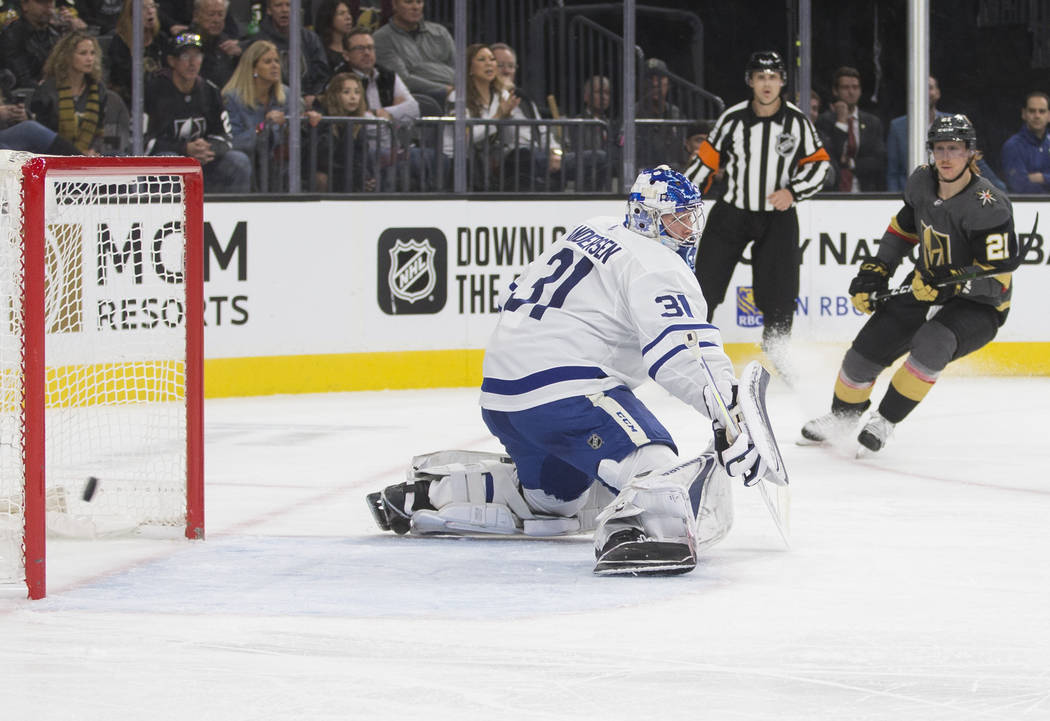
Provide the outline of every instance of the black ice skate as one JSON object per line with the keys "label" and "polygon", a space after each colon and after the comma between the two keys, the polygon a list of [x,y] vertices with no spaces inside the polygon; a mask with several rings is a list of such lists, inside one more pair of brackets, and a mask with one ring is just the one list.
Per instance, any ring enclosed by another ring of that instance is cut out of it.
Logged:
{"label": "black ice skate", "polygon": [[392,531],[399,535],[409,533],[411,516],[416,510],[435,510],[429,501],[428,491],[430,483],[429,479],[419,481],[402,483],[389,486],[382,491],[368,494],[365,499],[376,524],[384,531]]}
{"label": "black ice skate", "polygon": [[696,568],[697,558],[694,549],[686,543],[648,540],[638,528],[627,528],[613,533],[601,550],[596,550],[597,561],[594,570],[596,575],[673,575],[686,573]]}

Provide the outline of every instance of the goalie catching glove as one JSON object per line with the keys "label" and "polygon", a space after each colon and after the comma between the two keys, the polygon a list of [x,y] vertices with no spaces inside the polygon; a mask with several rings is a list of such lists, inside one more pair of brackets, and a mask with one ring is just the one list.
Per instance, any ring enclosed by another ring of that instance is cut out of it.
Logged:
{"label": "goalie catching glove", "polygon": [[711,418],[714,435],[714,447],[719,461],[730,477],[743,479],[745,486],[751,486],[760,481],[766,473],[767,468],[749,434],[737,401],[737,392],[738,386],[734,384],[730,401],[727,406],[720,395],[710,385],[704,388],[703,395]]}
{"label": "goalie catching glove", "polygon": [[879,258],[869,258],[862,263],[857,275],[852,281],[849,287],[852,304],[860,311],[866,314],[871,314],[875,309],[875,304],[871,298],[871,294],[881,294],[887,292],[889,280],[891,274],[889,266]]}
{"label": "goalie catching glove", "polygon": [[920,301],[940,304],[960,294],[966,288],[966,283],[950,283],[952,279],[967,272],[962,269],[941,266],[930,270],[925,276],[916,269],[911,282],[912,292],[915,298]]}

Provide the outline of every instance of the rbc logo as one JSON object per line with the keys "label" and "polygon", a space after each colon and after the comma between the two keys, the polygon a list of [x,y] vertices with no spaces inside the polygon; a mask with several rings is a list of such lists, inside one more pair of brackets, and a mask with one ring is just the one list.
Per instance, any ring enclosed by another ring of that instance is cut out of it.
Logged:
{"label": "rbc logo", "polygon": [[764,323],[764,318],[762,313],[755,304],[753,287],[747,286],[738,286],[736,289],[736,309],[737,325],[741,327],[750,328],[761,327]]}

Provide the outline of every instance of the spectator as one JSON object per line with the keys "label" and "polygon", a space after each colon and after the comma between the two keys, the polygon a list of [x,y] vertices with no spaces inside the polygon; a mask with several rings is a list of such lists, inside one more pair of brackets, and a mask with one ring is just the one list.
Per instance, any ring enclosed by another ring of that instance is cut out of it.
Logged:
{"label": "spectator", "polygon": [[688,167],[696,156],[703,141],[707,139],[714,124],[711,120],[701,120],[686,127],[685,133],[683,162],[677,164],[683,167]]}
{"label": "spectator", "polygon": [[87,23],[81,18],[73,0],[57,0],[55,10],[50,19],[51,24],[62,34],[75,31],[87,31]]}
{"label": "spectator", "polygon": [[34,119],[74,145],[82,155],[99,155],[102,148],[107,91],[102,82],[101,50],[95,37],[83,31],[74,31],[61,38],[43,66],[43,82],[36,90],[29,103],[29,110]]}
{"label": "spectator", "polygon": [[[167,35],[172,36],[182,33],[190,29],[196,18],[198,4],[197,0],[159,0],[158,15],[161,28]],[[224,18],[223,31],[228,37],[235,38],[240,34],[237,24],[233,17],[227,13]],[[229,4],[228,0],[224,3],[228,11]]]}
{"label": "spectator", "polygon": [[[515,147],[507,151],[503,141],[505,133],[497,125],[477,124],[468,127],[470,155],[470,166],[471,184],[475,190],[504,189],[509,174],[516,169],[531,171],[531,156],[522,158]],[[497,74],[497,63],[489,47],[482,44],[472,44],[467,47],[467,72],[466,117],[500,120],[510,118],[521,99],[505,90]],[[444,136],[444,153],[450,164],[453,153],[453,138],[450,129]],[[455,103],[456,94],[453,90],[448,97],[449,106]],[[519,157],[515,158],[507,157],[513,153]]]}
{"label": "spectator", "polygon": [[412,93],[425,94],[433,97],[440,107],[445,107],[448,96],[454,88],[455,78],[455,51],[453,39],[448,30],[440,24],[423,20],[424,0],[393,0],[393,14],[388,23],[374,33],[378,63],[396,72],[404,81]]}
{"label": "spectator", "polygon": [[1040,90],[1027,93],[1021,115],[1024,125],[1003,144],[1001,155],[1002,167],[1009,190],[1014,193],[1043,194],[1050,191],[1050,137],[1047,133],[1047,126],[1050,119],[1050,96]]}
{"label": "spectator", "polygon": [[[815,90],[811,88],[809,114],[810,122],[814,127],[821,141],[822,145],[826,148],[830,146],[830,138],[826,133],[822,131],[818,123],[819,118],[822,111],[823,102],[819,93]],[[837,172],[830,162],[827,167],[825,179],[822,188],[825,191],[834,191],[837,189],[838,179]]]}
{"label": "spectator", "polygon": [[584,108],[580,116],[583,119],[598,120],[605,124],[601,126],[587,126],[575,131],[570,131],[564,140],[567,151],[572,153],[591,152],[596,158],[596,163],[601,164],[600,155],[605,153],[605,167],[611,167],[611,176],[618,176],[622,162],[621,155],[622,138],[617,121],[610,115],[611,101],[611,84],[608,77],[601,75],[593,75],[583,82],[582,97]]}
{"label": "spectator", "polygon": [[[426,147],[418,147],[410,143],[407,130],[421,115],[420,105],[398,74],[377,64],[374,39],[370,29],[357,27],[351,30],[347,39],[347,47],[349,54],[349,69],[362,80],[366,109],[379,118],[390,120],[393,124],[393,131],[400,137],[401,157],[407,156],[409,179],[413,186],[420,189],[433,187],[432,178],[437,176],[436,159],[436,144]],[[383,127],[378,129],[385,143],[390,141],[389,128]],[[439,116],[445,111],[442,107],[431,113]]]}
{"label": "spectator", "polygon": [[200,35],[185,33],[174,38],[167,59],[169,67],[149,80],[145,94],[147,155],[184,155],[197,159],[203,168],[205,190],[221,190],[232,193],[248,193],[251,179],[251,164],[247,155],[232,148],[228,117],[218,88],[199,76],[203,55]]}
{"label": "spectator", "polygon": [[60,30],[50,23],[55,11],[55,0],[21,0],[22,16],[6,27],[1,38],[3,66],[10,69],[14,73],[16,81],[15,87],[22,88],[35,87],[40,81],[44,64],[61,35]]}
{"label": "spectator", "polygon": [[[683,131],[681,126],[672,125],[639,125],[636,131],[637,143],[636,162],[639,168],[653,168],[661,164],[673,165],[680,156],[683,143]],[[669,120],[681,120],[685,117],[679,108],[668,101],[670,86],[669,72],[665,61],[655,58],[651,58],[646,61],[643,97],[636,107],[636,117],[643,118]]]}
{"label": "spectator", "polygon": [[90,27],[97,28],[98,35],[108,35],[113,33],[123,5],[122,0],[77,0],[76,7],[79,17]]}
{"label": "spectator", "polygon": [[[903,192],[908,174],[913,170],[909,166],[909,150],[907,120],[907,114],[893,118],[890,124],[887,145],[887,189],[892,192]],[[933,75],[928,78],[928,127],[938,118],[952,114],[938,110],[936,106],[941,96],[938,81]],[[975,156],[978,174],[986,178],[1000,190],[1007,191],[1007,186],[995,173],[984,159],[981,153],[977,152]]]}
{"label": "spectator", "polygon": [[[301,90],[306,106],[311,108],[317,95],[322,92],[330,76],[330,72],[324,48],[317,34],[303,27],[301,31],[300,51],[301,55]],[[265,40],[271,42],[276,48],[280,56],[282,77],[289,78],[289,36],[291,21],[291,0],[267,0],[267,14],[260,24],[260,30],[254,40]]]}
{"label": "spectator", "polygon": [[857,104],[862,94],[860,73],[855,68],[844,66],[835,71],[832,85],[834,100],[830,111],[821,114],[816,126],[823,139],[829,142],[827,151],[837,169],[837,189],[841,192],[863,192],[884,190],[886,167],[886,154],[884,137],[881,122],[875,115],[859,109]]}
{"label": "spectator", "polygon": [[323,0],[317,8],[314,25],[314,30],[319,37],[324,47],[329,70],[332,75],[346,70],[349,63],[349,55],[348,48],[349,34],[354,25],[350,7],[347,0]]}
{"label": "spectator", "polygon": [[[131,89],[132,61],[130,48],[133,43],[133,0],[126,0],[117,22],[116,33],[109,44],[108,53],[109,84],[129,107],[131,103]],[[161,29],[156,4],[151,0],[144,0],[142,6],[143,36],[143,75],[147,86],[151,77],[166,68],[167,55],[170,39]]]}
{"label": "spectator", "polygon": [[[560,183],[560,172],[562,168],[564,152],[556,136],[548,133],[547,127],[524,125],[507,129],[513,145],[519,148],[528,150],[531,157],[531,165],[523,179],[527,185],[534,172],[542,176],[555,176],[555,184]],[[519,103],[509,117],[520,120],[527,119],[534,120],[542,118],[537,104],[527,95],[517,88],[515,78],[518,66],[516,54],[510,46],[504,43],[496,43],[489,46],[497,64],[497,75],[505,91],[518,97]],[[547,180],[540,180],[544,185]]]}
{"label": "spectator", "polygon": [[[0,96],[0,149],[17,150],[40,154],[63,155],[80,155],[79,151],[70,143],[59,136],[52,130],[33,120],[28,120],[23,103],[11,103]],[[11,73],[4,68],[3,73]]]}
{"label": "spectator", "polygon": [[[898,193],[903,191],[907,178],[910,173],[909,149],[907,123],[907,115],[902,115],[891,119],[887,140],[887,190]],[[938,81],[931,75],[928,79],[928,115],[927,126],[937,118],[948,114],[937,109],[937,104],[941,96]]]}
{"label": "spectator", "polygon": [[222,88],[232,75],[242,51],[237,39],[226,32],[226,19],[228,15],[228,0],[195,0],[193,20],[190,31],[199,34],[202,40],[203,56],[201,77]]}
{"label": "spectator", "polygon": [[811,89],[809,111],[809,116],[811,123],[816,124],[820,114],[822,111],[822,100],[819,93],[815,90]]}
{"label": "spectator", "polygon": [[385,118],[399,124],[411,122],[421,117],[419,105],[400,76],[395,72],[377,64],[376,59],[375,43],[371,32],[363,28],[353,28],[347,37],[347,46],[349,54],[349,70],[362,79],[367,107],[377,117]]}
{"label": "spectator", "polygon": [[[286,174],[283,162],[287,147],[285,143],[287,117],[291,106],[288,87],[282,84],[280,57],[276,46],[266,40],[257,40],[246,49],[233,75],[222,91],[223,97],[229,116],[233,148],[251,158],[254,164],[257,189],[267,191],[280,187]],[[320,114],[312,110],[308,115],[313,126],[320,118]]]}
{"label": "spectator", "polygon": [[[377,129],[375,125],[359,124],[342,124],[334,121],[325,132],[319,134],[317,155],[317,191],[350,192],[355,188],[373,191],[377,187],[375,174],[377,154],[382,154],[377,147]],[[376,117],[365,108],[364,87],[360,77],[353,73],[340,73],[333,77],[320,101],[325,115],[331,117]],[[345,163],[350,149],[351,166],[349,174]]]}

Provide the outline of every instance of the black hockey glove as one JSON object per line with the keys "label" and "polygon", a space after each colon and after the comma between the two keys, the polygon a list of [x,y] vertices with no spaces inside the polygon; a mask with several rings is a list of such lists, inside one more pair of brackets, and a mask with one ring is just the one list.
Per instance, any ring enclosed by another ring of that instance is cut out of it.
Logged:
{"label": "black hockey glove", "polygon": [[941,266],[928,271],[925,275],[916,269],[911,282],[912,292],[916,300],[940,304],[962,293],[967,283],[959,282],[955,283],[949,282],[954,278],[965,273],[965,269],[951,268]]}
{"label": "black hockey glove", "polygon": [[869,314],[875,310],[875,302],[871,298],[871,293],[885,293],[888,289],[890,270],[887,264],[878,258],[867,258],[861,265],[857,275],[852,281],[849,287],[849,291],[853,305],[861,312]]}

